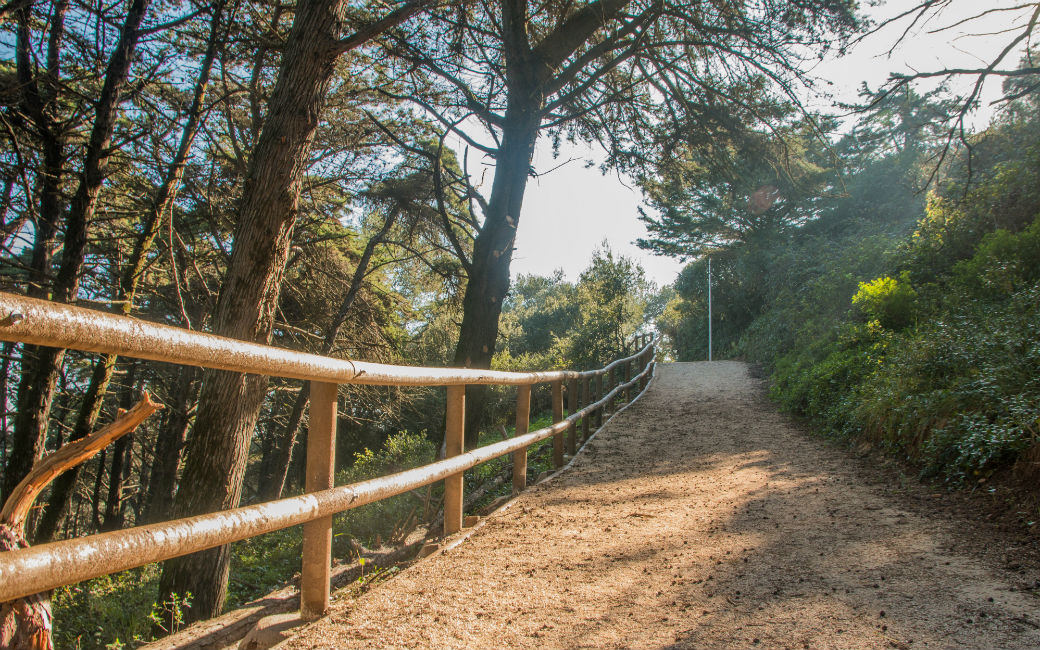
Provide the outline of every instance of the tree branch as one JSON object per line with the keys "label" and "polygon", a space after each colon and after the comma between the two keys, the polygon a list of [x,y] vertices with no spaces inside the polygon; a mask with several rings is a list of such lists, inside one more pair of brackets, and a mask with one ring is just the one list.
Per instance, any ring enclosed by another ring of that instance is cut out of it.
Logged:
{"label": "tree branch", "polygon": [[11,493],[0,512],[0,522],[7,525],[21,533],[25,517],[34,501],[43,489],[60,474],[86,460],[115,440],[133,431],[146,419],[156,411],[162,408],[161,404],[152,400],[149,394],[145,392],[140,402],[130,410],[122,414],[111,424],[79,440],[69,443],[35,463],[32,469]]}

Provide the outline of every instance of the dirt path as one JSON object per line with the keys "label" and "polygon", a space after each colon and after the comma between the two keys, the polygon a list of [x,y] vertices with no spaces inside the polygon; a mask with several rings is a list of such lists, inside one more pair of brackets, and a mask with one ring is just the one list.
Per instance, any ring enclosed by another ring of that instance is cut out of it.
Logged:
{"label": "dirt path", "polygon": [[419,563],[356,600],[339,601],[328,618],[306,627],[286,645],[291,648],[745,648],[1040,647],[1040,599],[1017,584],[1027,578],[991,559],[967,554],[959,538],[972,533],[940,516],[922,517],[886,484],[878,483],[855,456],[808,436],[776,413],[742,363],[662,364],[649,391],[594,439],[570,471],[530,490],[458,548]]}

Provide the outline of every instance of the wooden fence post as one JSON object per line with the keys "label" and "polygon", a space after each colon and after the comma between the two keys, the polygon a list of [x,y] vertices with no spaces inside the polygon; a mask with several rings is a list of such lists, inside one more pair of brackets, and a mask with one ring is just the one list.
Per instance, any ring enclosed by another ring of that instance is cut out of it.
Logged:
{"label": "wooden fence post", "polygon": [[[569,380],[567,387],[567,401],[569,414],[572,415],[582,408],[578,388],[578,379],[573,378]],[[567,445],[567,452],[572,456],[576,454],[577,446],[576,442],[577,434],[577,426],[575,422],[568,428]]]}
{"label": "wooden fence post", "polygon": [[[608,392],[613,391],[617,384],[616,376],[617,378],[616,367],[611,367],[609,373],[608,388]],[[615,409],[617,399],[617,395],[616,395],[608,401],[610,402],[606,405],[607,413],[608,415],[613,413]]]}
{"label": "wooden fence post", "polygon": [[[647,364],[648,359],[645,353],[640,356],[639,371],[642,372],[646,370]],[[640,382],[640,392],[643,392],[643,389],[647,387],[647,376],[643,374],[643,378]]]}
{"label": "wooden fence post", "polygon": [[[621,383],[626,385],[632,377],[632,361],[627,361],[622,364]],[[631,395],[630,388],[626,387],[622,392],[623,398],[623,405],[627,405],[631,399]]]}
{"label": "wooden fence post", "polygon": [[[445,458],[455,457],[463,452],[464,441],[465,385],[452,385],[447,387],[446,429],[445,436]],[[450,535],[460,531],[463,523],[463,472],[446,477],[444,485],[444,535]]]}
{"label": "wooden fence post", "polygon": [[[530,406],[532,389],[531,385],[518,385],[515,435],[519,436],[528,433],[529,429]],[[527,447],[513,452],[513,494],[517,494],[526,487],[527,462]]]}
{"label": "wooden fence post", "polygon": [[[583,376],[581,380],[581,397],[583,405],[591,403],[590,394],[590,380],[588,376]],[[590,428],[591,412],[582,418],[582,439],[587,440],[590,434]]]}
{"label": "wooden fence post", "polygon": [[[312,381],[310,393],[310,411],[307,438],[305,489],[308,493],[332,488],[334,481],[335,449],[338,384]],[[315,620],[325,615],[329,607],[332,533],[332,516],[305,523],[303,527],[300,615],[303,620]]]}
{"label": "wooden fence post", "polygon": [[[552,395],[552,416],[554,424],[560,422],[563,418],[563,386],[562,381],[554,381],[551,383]],[[559,468],[563,466],[564,446],[564,433],[562,432],[553,436],[553,463],[555,468]]]}
{"label": "wooden fence post", "polygon": [[[603,372],[596,375],[595,383],[596,387],[594,397],[597,402],[604,397],[604,385],[605,381]],[[604,418],[603,416],[605,407],[601,406],[596,410],[595,419],[597,430],[603,426]]]}

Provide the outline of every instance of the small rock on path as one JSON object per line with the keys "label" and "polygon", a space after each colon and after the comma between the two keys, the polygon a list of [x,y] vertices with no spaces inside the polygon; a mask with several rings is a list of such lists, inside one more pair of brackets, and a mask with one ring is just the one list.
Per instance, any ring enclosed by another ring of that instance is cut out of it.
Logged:
{"label": "small rock on path", "polygon": [[1040,647],[1040,603],[1032,593],[1015,589],[1010,576],[987,560],[960,553],[951,541],[964,532],[942,518],[918,515],[879,485],[864,483],[862,461],[845,451],[811,437],[776,412],[745,365],[734,362],[661,364],[648,392],[597,435],[568,471],[528,491],[459,547],[418,563],[362,596],[335,602],[329,617],[303,628],[284,648],[829,648]]}

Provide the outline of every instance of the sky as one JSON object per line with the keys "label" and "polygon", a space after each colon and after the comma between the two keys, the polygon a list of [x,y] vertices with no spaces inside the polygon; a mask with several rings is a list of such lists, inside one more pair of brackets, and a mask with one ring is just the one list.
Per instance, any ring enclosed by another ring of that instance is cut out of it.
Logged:
{"label": "sky", "polygon": [[[634,183],[613,173],[602,175],[597,165],[586,169],[584,159],[601,160],[596,151],[586,147],[562,147],[560,158],[554,159],[549,141],[542,137],[535,152],[534,168],[542,175],[529,181],[520,221],[511,271],[514,277],[521,273],[547,275],[559,267],[569,280],[576,280],[602,242],[606,239],[613,250],[639,261],[650,279],[660,285],[670,284],[684,265],[678,259],[653,255],[636,247],[634,241],[647,234],[636,214],[642,198]],[[956,0],[926,24],[920,25],[889,55],[891,49],[908,23],[893,24],[862,40],[846,57],[824,59],[812,71],[825,95],[804,98],[814,109],[825,109],[833,99],[852,103],[863,80],[875,89],[887,79],[890,71],[908,72],[953,67],[976,68],[998,53],[1012,38],[1004,32],[1023,12],[996,12],[951,29],[940,29],[989,9],[1019,6],[1019,0]],[[876,22],[914,6],[917,1],[895,0],[865,10]],[[999,94],[999,81],[988,84],[981,113],[973,122],[976,129],[985,125],[993,111],[988,105]],[[572,158],[578,159],[548,173],[543,173]],[[955,90],[967,88],[962,82]]]}

